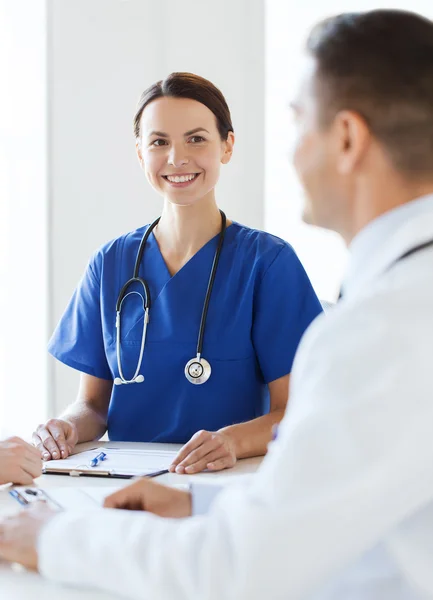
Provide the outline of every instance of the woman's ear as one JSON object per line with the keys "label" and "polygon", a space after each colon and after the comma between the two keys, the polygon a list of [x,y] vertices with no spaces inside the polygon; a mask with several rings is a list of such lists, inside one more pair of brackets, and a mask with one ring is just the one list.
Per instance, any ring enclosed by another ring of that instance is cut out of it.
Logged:
{"label": "woman's ear", "polygon": [[143,158],[141,148],[141,144],[139,140],[137,140],[136,143],[136,151],[138,160],[141,167],[142,168],[144,167],[143,160]]}
{"label": "woman's ear", "polygon": [[227,140],[223,142],[223,153],[221,159],[221,163],[223,164],[227,164],[231,159],[233,152],[234,147],[235,139],[234,133],[230,131],[228,134]]}

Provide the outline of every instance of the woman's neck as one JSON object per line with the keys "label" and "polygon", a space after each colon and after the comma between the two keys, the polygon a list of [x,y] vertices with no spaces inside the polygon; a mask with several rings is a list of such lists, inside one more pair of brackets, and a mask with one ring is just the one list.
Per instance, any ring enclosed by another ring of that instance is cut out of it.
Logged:
{"label": "woman's neck", "polygon": [[189,260],[192,256],[221,230],[221,215],[214,199],[204,199],[195,204],[187,206],[177,206],[165,200],[161,218],[154,232],[159,246],[162,253],[183,259]]}

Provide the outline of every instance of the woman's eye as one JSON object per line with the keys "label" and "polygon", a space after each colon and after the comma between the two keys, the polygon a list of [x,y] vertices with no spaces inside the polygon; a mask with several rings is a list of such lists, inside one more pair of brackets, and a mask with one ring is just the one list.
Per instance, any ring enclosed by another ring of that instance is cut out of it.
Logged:
{"label": "woman's eye", "polygon": [[156,146],[156,147],[165,145],[167,144],[166,140],[160,139],[155,139],[151,144],[152,146]]}
{"label": "woman's eye", "polygon": [[190,138],[190,142],[195,143],[199,143],[205,141],[203,137],[201,136],[194,136]]}

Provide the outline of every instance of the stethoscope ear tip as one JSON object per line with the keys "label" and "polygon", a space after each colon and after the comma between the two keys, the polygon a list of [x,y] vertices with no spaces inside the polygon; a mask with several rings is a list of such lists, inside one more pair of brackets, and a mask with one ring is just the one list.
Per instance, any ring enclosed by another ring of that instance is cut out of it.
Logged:
{"label": "stethoscope ear tip", "polygon": [[137,376],[134,380],[135,383],[140,383],[144,381],[144,376],[141,374]]}
{"label": "stethoscope ear tip", "polygon": [[117,377],[114,380],[114,385],[120,385],[124,382],[122,382],[121,378]]}

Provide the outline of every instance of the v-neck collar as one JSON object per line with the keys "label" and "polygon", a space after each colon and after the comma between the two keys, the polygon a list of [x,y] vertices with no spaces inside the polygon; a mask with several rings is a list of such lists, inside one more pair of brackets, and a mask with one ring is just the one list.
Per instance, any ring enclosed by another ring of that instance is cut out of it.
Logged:
{"label": "v-neck collar", "polygon": [[[153,245],[159,258],[160,265],[164,272],[167,282],[173,280],[179,275],[186,269],[188,269],[189,265],[197,259],[198,259],[201,254],[205,253],[208,247],[214,245],[215,241],[218,241],[220,234],[220,232],[213,237],[200,248],[199,248],[195,254],[191,256],[185,264],[177,271],[172,276],[169,270],[165,260],[160,249],[158,242],[155,236],[153,230],[150,236]],[[226,227],[226,235],[228,230],[233,226],[233,222]]]}

